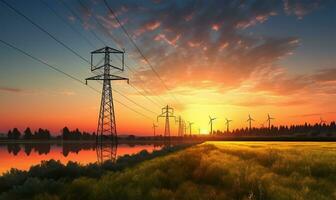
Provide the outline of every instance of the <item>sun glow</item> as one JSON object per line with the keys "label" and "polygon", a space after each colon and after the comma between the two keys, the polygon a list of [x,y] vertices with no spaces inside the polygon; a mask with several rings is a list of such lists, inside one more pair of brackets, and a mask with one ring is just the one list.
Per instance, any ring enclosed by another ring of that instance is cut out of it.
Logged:
{"label": "sun glow", "polygon": [[209,134],[209,131],[206,129],[201,129],[200,132],[201,135],[205,135]]}

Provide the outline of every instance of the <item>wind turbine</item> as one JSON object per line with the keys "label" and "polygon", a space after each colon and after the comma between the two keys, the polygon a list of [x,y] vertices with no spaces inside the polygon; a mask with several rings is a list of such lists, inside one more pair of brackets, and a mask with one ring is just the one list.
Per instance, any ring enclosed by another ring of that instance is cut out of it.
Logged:
{"label": "wind turbine", "polygon": [[231,122],[233,121],[226,118],[226,119],[227,132],[229,132],[229,126],[230,122]]}
{"label": "wind turbine", "polygon": [[210,121],[209,119],[210,131],[210,135],[214,134],[213,133],[212,131],[213,129],[213,121],[217,119],[215,118],[211,118],[209,115],[209,117]]}
{"label": "wind turbine", "polygon": [[325,123],[327,122],[321,118],[323,117],[320,117],[320,125],[324,124]]}
{"label": "wind turbine", "polygon": [[256,121],[252,118],[251,117],[249,113],[247,122],[249,122],[249,129],[251,129],[252,125],[252,121]]}
{"label": "wind turbine", "polygon": [[270,130],[271,126],[271,120],[274,120],[276,118],[273,118],[268,114],[266,122],[268,122],[268,127]]}
{"label": "wind turbine", "polygon": [[191,122],[188,121],[189,127],[189,133],[191,137],[192,129],[192,125],[195,123]]}
{"label": "wind turbine", "polygon": [[153,126],[152,126],[154,134],[154,138],[156,135],[156,129],[158,126],[154,124],[156,123],[153,123]]}

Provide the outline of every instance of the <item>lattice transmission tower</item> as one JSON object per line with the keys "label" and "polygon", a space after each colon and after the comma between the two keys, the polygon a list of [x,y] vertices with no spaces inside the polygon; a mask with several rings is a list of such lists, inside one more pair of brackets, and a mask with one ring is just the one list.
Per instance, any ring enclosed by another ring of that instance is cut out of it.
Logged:
{"label": "lattice transmission tower", "polygon": [[157,121],[158,121],[160,117],[164,117],[165,119],[165,128],[164,137],[170,137],[170,123],[169,118],[173,118],[175,119],[174,113],[174,109],[172,108],[167,105],[163,109],[162,107],[162,112],[161,114],[157,116]]}
{"label": "lattice transmission tower", "polygon": [[178,124],[178,135],[179,137],[183,136],[183,124],[181,116],[179,116],[177,121],[176,121]]}
{"label": "lattice transmission tower", "polygon": [[[98,124],[96,138],[96,142],[99,144],[103,143],[105,139],[109,139],[116,142],[117,140],[117,132],[116,125],[114,108],[112,90],[111,81],[120,80],[126,80],[128,83],[130,79],[111,74],[113,70],[121,72],[125,71],[124,70],[124,52],[107,46],[105,47],[91,52],[91,71],[95,72],[103,70],[103,73],[86,79],[86,84],[88,80],[94,80],[99,81],[100,79],[103,83],[100,110],[98,120]],[[110,55],[115,54],[121,56],[121,66],[115,66],[111,64],[111,60]],[[99,55],[103,55],[104,65],[97,66],[93,65],[95,56]]]}

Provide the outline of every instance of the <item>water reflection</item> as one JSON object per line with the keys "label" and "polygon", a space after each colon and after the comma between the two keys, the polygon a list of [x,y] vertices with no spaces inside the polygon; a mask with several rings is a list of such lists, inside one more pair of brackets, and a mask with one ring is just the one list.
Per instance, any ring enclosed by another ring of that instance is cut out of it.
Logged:
{"label": "water reflection", "polygon": [[116,158],[117,152],[118,143],[116,142],[110,142],[108,143],[97,143],[96,149],[97,155],[97,160],[99,164],[101,164],[108,160],[115,162],[117,157]]}
{"label": "water reflection", "polygon": [[97,146],[95,142],[77,143],[51,143],[47,142],[41,143],[33,143],[0,143],[0,175],[11,168],[16,168],[25,170],[30,168],[30,166],[38,164],[42,161],[51,159],[58,160],[65,164],[69,161],[77,162],[83,164],[93,163],[95,162],[102,163],[107,160],[115,161],[119,156],[134,154],[146,149],[149,152],[160,149],[167,144],[163,142],[149,143],[151,142],[136,143],[138,142],[122,143],[118,144],[114,143],[105,143]]}
{"label": "water reflection", "polygon": [[[98,145],[93,142],[91,143],[57,143],[59,144],[51,143],[14,143],[0,144],[0,148],[6,146],[8,154],[12,154],[12,155],[16,156],[22,151],[24,151],[25,155],[29,156],[33,151],[40,155],[44,154],[46,155],[50,153],[52,145],[53,146],[61,147],[63,156],[67,157],[70,153],[74,153],[78,154],[81,150],[90,150],[94,151],[105,152],[103,153],[96,153],[104,157],[108,156],[104,153],[108,152],[109,156],[107,157],[111,157],[111,151],[112,152],[116,152],[117,148],[118,148],[118,144],[114,142],[108,142]],[[165,141],[161,143],[155,143],[151,144],[145,143],[133,143],[125,144],[129,147],[132,148],[137,146],[152,145],[154,150],[161,149],[163,146],[168,147],[172,146],[171,141]],[[112,155],[115,154],[117,153],[112,153]]]}

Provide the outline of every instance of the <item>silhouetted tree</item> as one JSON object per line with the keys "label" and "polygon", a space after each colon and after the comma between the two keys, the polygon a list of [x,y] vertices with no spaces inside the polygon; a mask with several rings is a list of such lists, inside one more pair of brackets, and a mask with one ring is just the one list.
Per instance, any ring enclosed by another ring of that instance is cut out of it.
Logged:
{"label": "silhouetted tree", "polygon": [[20,131],[16,128],[14,128],[13,131],[10,131],[9,129],[8,135],[8,139],[15,139],[15,140],[19,139],[21,135]]}
{"label": "silhouetted tree", "polygon": [[68,128],[66,127],[65,126],[62,130],[62,136],[63,140],[65,140],[69,139],[70,136],[70,132]]}
{"label": "silhouetted tree", "polygon": [[29,127],[27,127],[24,132],[24,134],[23,138],[26,139],[32,139],[33,135]]}
{"label": "silhouetted tree", "polygon": [[277,137],[280,136],[294,136],[298,137],[311,136],[316,137],[327,136],[331,137],[332,135],[336,136],[336,125],[334,121],[329,124],[324,123],[320,124],[317,123],[313,125],[306,123],[302,125],[281,126],[277,127],[273,126],[270,128],[263,127],[259,128],[254,127],[250,129],[246,128],[242,128],[233,130],[228,132],[224,132],[218,131],[216,133],[217,135],[230,136],[268,136],[266,137],[273,136]]}
{"label": "silhouetted tree", "polygon": [[34,138],[36,139],[45,140],[50,139],[50,134],[49,130],[40,128],[39,127],[38,131],[35,131]]}
{"label": "silhouetted tree", "polygon": [[12,131],[10,129],[7,134],[7,138],[9,139],[13,139],[12,136],[13,138]]}

